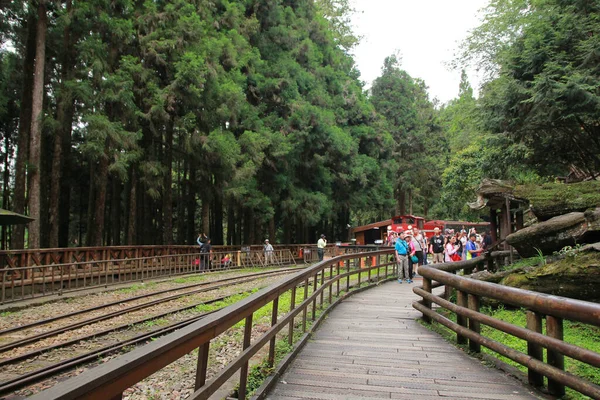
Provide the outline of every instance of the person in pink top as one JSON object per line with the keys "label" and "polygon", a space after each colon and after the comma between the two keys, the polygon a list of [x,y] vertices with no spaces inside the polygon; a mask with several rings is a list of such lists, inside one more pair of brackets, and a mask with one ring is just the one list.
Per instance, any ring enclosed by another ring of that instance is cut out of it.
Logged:
{"label": "person in pink top", "polygon": [[457,253],[458,250],[460,246],[456,244],[456,237],[452,236],[453,237],[450,237],[445,246],[444,256],[445,258],[445,262],[453,262],[452,256]]}

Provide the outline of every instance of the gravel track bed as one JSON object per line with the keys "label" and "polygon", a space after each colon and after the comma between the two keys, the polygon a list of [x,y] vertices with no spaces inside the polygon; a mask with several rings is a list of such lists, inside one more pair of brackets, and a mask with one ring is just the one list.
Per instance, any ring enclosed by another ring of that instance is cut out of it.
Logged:
{"label": "gravel track bed", "polygon": [[[241,284],[207,292],[188,296],[141,310],[136,311],[92,324],[35,342],[28,345],[20,346],[2,354],[1,359],[12,358],[36,350],[51,346],[107,329],[129,324],[133,324],[142,319],[162,314],[167,311],[176,309],[223,296],[227,296],[244,291],[249,291],[258,286],[263,287],[282,278],[280,277],[267,278]],[[198,314],[190,310],[186,312],[181,312],[163,317],[159,323],[163,325],[184,320]],[[89,351],[116,342],[113,340],[107,340],[103,338],[121,336],[117,331],[100,338],[96,338],[92,341],[103,345],[87,349]],[[137,334],[157,328],[158,323],[147,322],[138,325],[150,327],[137,332]],[[0,368],[0,381],[5,370],[12,370],[14,366],[8,365]],[[22,370],[21,373],[25,373],[36,368]],[[43,359],[44,355],[38,357]],[[164,323],[161,321],[170,321]],[[134,335],[125,335],[129,337]]]}
{"label": "gravel track bed", "polygon": [[[128,288],[92,294],[84,296],[71,298],[28,308],[14,312],[6,313],[0,321],[0,330],[22,325],[57,316],[56,310],[60,309],[60,315],[66,314],[96,306],[129,299],[136,296],[150,294],[161,290],[174,289],[196,283],[204,283],[213,282],[221,279],[247,275],[249,272],[234,271],[228,272],[176,278],[171,281],[159,282],[137,283]],[[154,296],[150,298],[143,298],[133,301],[112,306],[61,320],[41,326],[33,327],[29,329],[7,334],[0,337],[0,343],[5,343],[27,337],[91,318],[100,316],[149,301],[166,297],[179,293],[184,293],[201,287],[183,289]]]}
{"label": "gravel track bed", "polygon": [[[187,319],[200,314],[191,310],[166,316],[155,322],[133,325],[128,329],[108,334],[108,335],[80,342],[78,344],[59,349],[53,350],[31,358],[17,364],[0,367],[0,382],[5,381],[54,363],[116,343],[121,343],[134,336],[157,329],[161,326],[167,325]],[[114,319],[119,321],[113,323],[113,319],[92,325],[51,338],[5,353],[2,358],[11,357],[91,333],[130,322],[134,322],[149,315],[148,313],[135,316],[131,313]],[[281,275],[229,287],[207,293],[203,293],[190,297],[185,304],[195,303],[201,301],[234,294],[244,291],[249,292],[254,289],[269,286],[282,278]],[[24,389],[13,393],[16,397],[8,396],[7,399],[31,395],[52,386],[60,381],[79,374],[94,365],[89,365],[73,371],[66,372]],[[99,362],[104,363],[126,351],[121,352],[107,357],[103,357]],[[191,356],[192,364],[195,372],[196,358]],[[163,307],[156,314],[164,313],[166,309],[163,304],[159,306]],[[242,345],[231,343],[236,349]],[[181,360],[191,357],[189,354]],[[148,312],[150,309],[140,311]],[[131,347],[125,350],[131,351]]]}

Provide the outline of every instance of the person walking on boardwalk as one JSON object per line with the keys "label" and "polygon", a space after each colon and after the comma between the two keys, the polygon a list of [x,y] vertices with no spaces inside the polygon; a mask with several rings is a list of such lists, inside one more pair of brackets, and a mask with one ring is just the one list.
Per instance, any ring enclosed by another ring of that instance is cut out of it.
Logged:
{"label": "person walking on boardwalk", "polygon": [[275,264],[274,259],[274,253],[273,255],[274,250],[272,245],[270,244],[269,239],[265,239],[264,249],[265,261],[266,265],[268,265]]}
{"label": "person walking on boardwalk", "polygon": [[405,233],[401,231],[399,238],[395,244],[395,248],[397,261],[398,275],[398,283],[402,283],[402,275],[408,284],[411,282],[409,274],[409,263],[408,259],[409,253],[409,246],[405,239]]}
{"label": "person walking on boardwalk", "polygon": [[433,264],[442,263],[444,262],[444,237],[440,234],[440,230],[437,226],[434,229],[434,236],[431,237],[429,247],[429,253],[433,255]]}
{"label": "person walking on boardwalk", "polygon": [[318,259],[319,261],[323,261],[324,256],[324,252],[327,244],[326,238],[324,234],[321,234],[320,238],[318,241],[317,245],[318,249],[317,248],[318,255]]}
{"label": "person walking on boardwalk", "polygon": [[416,254],[416,241],[413,236],[412,232],[406,235],[405,240],[408,247],[408,261],[409,269],[408,273],[409,279],[408,277],[407,283],[411,283],[415,272],[414,269],[414,265],[418,264],[418,258]]}

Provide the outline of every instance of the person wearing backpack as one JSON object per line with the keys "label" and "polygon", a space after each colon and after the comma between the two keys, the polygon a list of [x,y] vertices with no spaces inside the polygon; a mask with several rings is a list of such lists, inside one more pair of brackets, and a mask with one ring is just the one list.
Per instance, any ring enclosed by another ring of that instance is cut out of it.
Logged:
{"label": "person wearing backpack", "polygon": [[399,237],[395,244],[395,249],[397,262],[398,274],[398,283],[402,283],[402,275],[403,275],[407,283],[411,283],[409,272],[409,263],[408,259],[410,251],[409,246],[405,239],[405,233],[400,231]]}
{"label": "person wearing backpack", "polygon": [[206,241],[201,245],[200,250],[200,271],[204,271],[209,269],[210,267],[210,257],[212,253],[212,247],[210,238],[206,238]]}

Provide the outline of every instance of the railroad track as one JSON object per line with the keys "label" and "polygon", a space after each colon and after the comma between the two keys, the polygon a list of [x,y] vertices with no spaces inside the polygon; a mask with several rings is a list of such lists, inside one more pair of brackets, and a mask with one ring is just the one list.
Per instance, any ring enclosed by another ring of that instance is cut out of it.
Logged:
{"label": "railroad track", "polygon": [[[128,299],[127,301],[149,297],[173,291],[203,286],[200,288],[144,303],[98,317],[92,318],[49,331],[21,340],[10,342],[0,347],[0,352],[6,352],[20,346],[97,322],[142,309],[154,306],[186,296],[216,290],[257,280],[298,271],[300,268],[287,268],[278,270],[251,274],[185,286],[175,289],[164,290]],[[52,376],[86,362],[92,361],[126,347],[145,342],[150,339],[166,334],[195,322],[217,310],[188,318],[157,329],[146,332],[118,343],[108,345],[103,347],[41,368],[0,383],[0,395],[6,394]],[[124,330],[133,326],[192,309],[200,305],[212,304],[225,299],[236,293],[191,304],[138,320],[92,333],[87,335],[53,345],[38,349],[13,357],[0,360],[0,367],[15,364],[20,362],[56,349],[74,345],[78,343],[111,333]],[[56,321],[124,302],[120,301],[73,312],[44,320],[37,321],[18,327],[2,330],[0,334],[22,330]]]}

